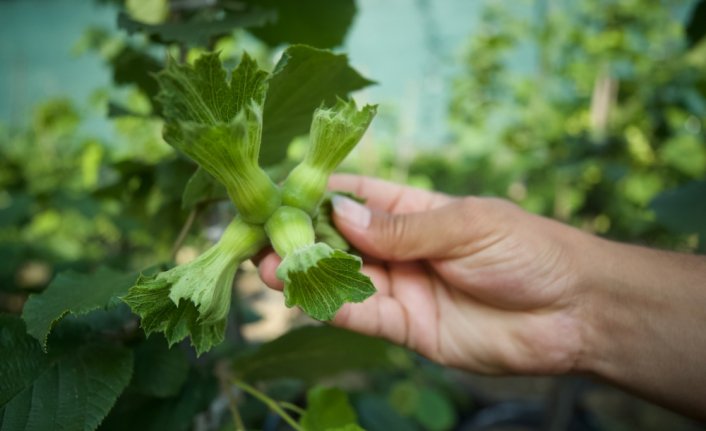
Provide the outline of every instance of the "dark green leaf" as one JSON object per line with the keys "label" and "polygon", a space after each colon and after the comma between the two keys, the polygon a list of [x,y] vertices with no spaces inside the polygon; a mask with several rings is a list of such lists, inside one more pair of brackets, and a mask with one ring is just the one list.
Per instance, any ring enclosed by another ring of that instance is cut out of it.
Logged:
{"label": "dark green leaf", "polygon": [[415,431],[420,429],[412,420],[402,417],[389,405],[385,399],[376,395],[364,395],[359,398],[355,404],[359,420],[362,426],[369,431],[385,431],[396,430]]}
{"label": "dark green leaf", "polygon": [[357,419],[356,414],[349,402],[347,394],[342,390],[337,388],[315,387],[308,391],[307,396],[307,406],[306,411],[301,417],[300,422],[303,428],[307,431],[329,431],[335,429],[356,429],[350,426],[357,426]]}
{"label": "dark green leaf", "polygon": [[341,45],[356,13],[355,0],[300,0],[294,1],[270,0],[250,0],[248,3],[270,8],[277,12],[277,19],[272,22],[260,27],[250,28],[250,32],[270,46],[276,46],[282,44],[306,44],[321,48],[331,48]]}
{"label": "dark green leaf", "polygon": [[170,397],[178,395],[180,390],[187,378],[189,369],[189,364],[183,352],[177,348],[170,349],[163,337],[152,336],[135,349],[135,363],[132,386],[141,393],[158,397]]}
{"label": "dark green leaf", "polygon": [[184,190],[182,198],[182,208],[187,209],[203,203],[218,200],[228,200],[229,198],[224,187],[202,168],[199,168],[189,179]]}
{"label": "dark green leaf", "polygon": [[48,361],[36,340],[25,335],[25,326],[20,319],[6,315],[0,315],[0,363],[0,407],[6,403],[30,384],[47,366]]}
{"label": "dark green leaf", "polygon": [[107,108],[107,114],[108,118],[131,117],[142,117],[146,118],[147,116],[143,114],[138,113],[120,104],[109,100]]}
{"label": "dark green leaf", "polygon": [[420,392],[418,405],[414,412],[414,418],[423,426],[425,430],[434,431],[443,431],[451,429],[455,422],[455,410],[449,399],[437,391],[430,388],[423,388]]}
{"label": "dark green leaf", "polygon": [[685,233],[698,233],[706,240],[706,181],[695,181],[686,184],[678,188],[666,191],[655,198],[652,202],[650,206],[655,211],[658,221],[674,232]]}
{"label": "dark green leaf", "polygon": [[[119,85],[135,84],[150,100],[154,105],[156,102],[155,98],[159,89],[157,82],[153,75],[161,70],[163,66],[162,63],[150,55],[128,45],[111,59],[113,74],[113,81]],[[159,107],[156,105],[156,111],[159,112]]]}
{"label": "dark green leaf", "polygon": [[16,226],[29,219],[31,214],[30,210],[34,199],[28,193],[12,193],[9,197],[9,204],[1,208],[0,209],[0,227],[5,227]]}
{"label": "dark green leaf", "polygon": [[403,416],[410,416],[419,408],[420,394],[420,389],[417,384],[408,380],[407,380],[396,383],[391,389],[388,398],[390,405]]}
{"label": "dark green leaf", "polygon": [[294,45],[286,50],[274,70],[270,81],[263,115],[264,119],[260,161],[264,166],[279,162],[285,158],[287,148],[292,139],[300,135],[306,134],[309,128],[314,110],[323,103],[333,105],[338,97],[344,98],[349,93],[373,84],[349,66],[347,56],[302,45]]}
{"label": "dark green leaf", "polygon": [[334,375],[345,371],[375,368],[386,368],[392,365],[389,353],[390,345],[381,340],[341,329],[327,326],[299,328],[263,345],[255,351],[237,359],[234,364],[234,371],[245,380],[252,381],[288,378],[310,381]]}
{"label": "dark green leaf", "polygon": [[[3,367],[20,371],[11,386],[3,387],[2,399],[6,400],[0,431],[22,430],[27,431],[56,429],[90,431],[96,429],[113,405],[118,396],[128,384],[132,370],[132,353],[122,348],[89,344],[74,348],[63,348],[58,355],[47,355],[42,352],[38,343],[27,335],[18,319],[10,323],[3,321],[0,340],[0,352],[3,357]],[[9,349],[20,349],[22,357],[11,355]],[[9,375],[3,371],[3,380]],[[18,382],[22,383],[22,390],[17,386]],[[28,346],[34,342],[34,349]],[[5,392],[8,387],[11,391]]]}
{"label": "dark green leaf", "polygon": [[193,428],[194,416],[200,412],[206,410],[217,394],[218,386],[213,377],[201,374],[193,368],[177,396],[168,398],[158,398],[146,397],[127,391],[119,399],[116,405],[101,426],[101,430],[108,431],[137,430],[142,431],[185,431]]}
{"label": "dark green leaf", "polygon": [[236,13],[232,12],[227,13],[222,16],[215,16],[211,18],[194,18],[187,21],[177,23],[153,24],[142,23],[134,20],[125,13],[121,13],[118,18],[118,26],[131,34],[138,32],[146,34],[154,41],[165,44],[174,43],[180,43],[206,47],[208,46],[212,38],[229,33],[238,28],[261,26],[275,19],[276,15],[274,11],[257,7],[246,11]]}
{"label": "dark green leaf", "polygon": [[702,40],[706,34],[706,0],[700,0],[694,7],[691,13],[688,24],[686,26],[686,35],[690,47],[694,46]]}
{"label": "dark green leaf", "polygon": [[39,294],[31,295],[24,308],[22,316],[27,325],[28,333],[40,341],[42,347],[46,348],[47,337],[55,324],[67,314],[82,315],[94,310],[118,304],[117,298],[125,294],[137,277],[138,273],[124,274],[101,266],[94,274],[82,274],[72,271],[59,274],[54,278],[45,291]]}

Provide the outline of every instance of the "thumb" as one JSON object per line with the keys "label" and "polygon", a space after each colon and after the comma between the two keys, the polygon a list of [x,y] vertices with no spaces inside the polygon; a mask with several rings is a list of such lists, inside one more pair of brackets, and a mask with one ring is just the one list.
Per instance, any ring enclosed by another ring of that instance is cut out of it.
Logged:
{"label": "thumb", "polygon": [[364,253],[380,259],[398,261],[450,257],[467,239],[465,215],[463,200],[454,201],[442,207],[422,212],[396,214],[373,210],[351,199],[335,194],[332,200],[334,211],[334,222],[339,230],[351,244]]}

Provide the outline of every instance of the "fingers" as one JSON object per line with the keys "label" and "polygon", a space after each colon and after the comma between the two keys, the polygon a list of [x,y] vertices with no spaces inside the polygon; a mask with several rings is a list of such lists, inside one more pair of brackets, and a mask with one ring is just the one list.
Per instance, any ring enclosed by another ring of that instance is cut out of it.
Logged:
{"label": "fingers", "polygon": [[353,245],[364,253],[377,258],[394,261],[404,261],[420,259],[448,258],[455,257],[472,240],[470,227],[478,216],[476,208],[464,200],[453,200],[445,205],[426,211],[407,213],[394,213],[373,210],[350,199],[336,195],[333,200],[335,225]]}
{"label": "fingers", "polygon": [[329,182],[329,189],[335,191],[344,191],[352,193],[365,199],[368,207],[386,212],[397,213],[403,213],[427,210],[439,207],[455,199],[448,195],[419,189],[369,177],[346,174],[338,174],[331,176]]}
{"label": "fingers", "polygon": [[407,340],[407,323],[403,306],[393,298],[383,295],[376,295],[361,303],[347,303],[339,311],[331,323],[336,326],[344,328],[367,335],[385,338],[397,344],[404,345]]}
{"label": "fingers", "polygon": [[281,258],[273,251],[261,258],[258,267],[259,274],[264,283],[271,288],[278,290],[283,290],[284,286],[283,282],[276,277],[276,269],[281,261]]}

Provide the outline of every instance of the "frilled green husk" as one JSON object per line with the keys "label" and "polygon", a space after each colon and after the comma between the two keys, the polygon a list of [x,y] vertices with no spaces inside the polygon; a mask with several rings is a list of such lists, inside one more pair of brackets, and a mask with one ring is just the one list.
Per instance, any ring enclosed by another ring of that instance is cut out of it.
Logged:
{"label": "frilled green husk", "polygon": [[323,198],[326,188],[328,177],[357,144],[367,129],[376,112],[376,106],[367,105],[358,111],[354,101],[344,101],[339,99],[337,104],[332,108],[320,108],[315,111],[310,130],[310,143],[304,160],[289,174],[283,185],[282,200],[284,204],[299,208],[314,216]]}
{"label": "frilled green husk", "polygon": [[190,335],[192,344],[200,354],[223,340],[225,325],[230,305],[233,281],[238,265],[261,249],[268,242],[262,226],[248,224],[239,218],[230,223],[218,243],[191,262],[153,276],[146,277],[142,276],[123,299],[142,319],[142,326],[147,334],[157,331],[163,332],[171,345]]}
{"label": "frilled green husk", "polygon": [[259,68],[256,62],[246,54],[232,73],[229,81],[217,53],[208,53],[200,57],[193,66],[170,61],[165,70],[156,75],[160,88],[158,99],[164,107],[165,126],[164,137],[168,143],[186,154],[227,188],[229,196],[245,221],[263,224],[280,204],[280,193],[278,188],[258,165],[262,128],[262,114],[269,74]]}
{"label": "frilled green husk", "polygon": [[228,123],[203,124],[191,122],[169,123],[165,125],[164,134],[165,140],[189,156],[214,177],[224,186],[242,218],[251,223],[263,224],[281,203],[280,191],[267,174],[258,166],[258,161],[261,127],[261,114],[255,105],[249,107]]}
{"label": "frilled green husk", "polygon": [[339,250],[335,250],[322,242],[296,250],[285,257],[277,269],[276,274],[285,284],[284,292],[286,305],[290,307],[297,305],[313,318],[324,321],[332,319],[343,304],[347,302],[361,302],[374,294],[376,290],[369,277],[360,272],[362,262],[360,258]]}
{"label": "frilled green husk", "polygon": [[360,111],[353,100],[347,101],[340,99],[333,108],[318,108],[314,113],[310,130],[310,145],[304,160],[310,165],[330,173],[341,163],[361,139],[375,115],[377,110],[377,105],[365,105]]}
{"label": "frilled green husk", "polygon": [[169,297],[171,284],[164,279],[159,279],[155,276],[141,276],[135,285],[123,299],[141,319],[141,326],[148,336],[154,332],[163,332],[170,346],[189,336],[191,344],[200,355],[223,341],[226,327],[226,318],[207,324],[199,321],[199,313],[195,305],[187,300],[181,300],[177,306]]}

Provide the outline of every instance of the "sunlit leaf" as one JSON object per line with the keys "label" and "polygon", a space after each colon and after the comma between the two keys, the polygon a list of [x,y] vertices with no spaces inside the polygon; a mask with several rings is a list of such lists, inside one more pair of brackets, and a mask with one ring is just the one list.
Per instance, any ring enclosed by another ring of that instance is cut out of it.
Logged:
{"label": "sunlit leaf", "polygon": [[347,393],[342,390],[337,388],[315,387],[308,391],[306,411],[302,416],[300,422],[303,428],[307,431],[315,431],[348,430],[352,431],[361,428],[356,428],[357,424],[357,417],[355,412],[349,402]]}
{"label": "sunlit leaf", "polygon": [[271,76],[264,111],[264,120],[260,160],[263,165],[274,164],[284,159],[287,147],[294,137],[308,133],[314,110],[323,103],[334,105],[337,96],[342,98],[351,93],[374,83],[363,77],[349,65],[347,56],[302,45],[290,46],[284,53]]}

